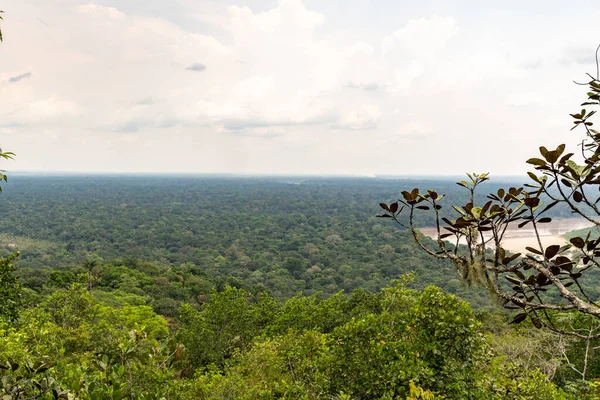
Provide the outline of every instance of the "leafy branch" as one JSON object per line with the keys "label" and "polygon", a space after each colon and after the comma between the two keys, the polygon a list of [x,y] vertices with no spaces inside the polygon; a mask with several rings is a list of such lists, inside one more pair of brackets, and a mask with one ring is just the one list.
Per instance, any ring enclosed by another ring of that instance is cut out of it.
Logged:
{"label": "leafy branch", "polygon": [[[464,282],[483,286],[507,308],[520,310],[511,323],[519,323],[529,318],[537,328],[546,327],[558,333],[566,333],[583,338],[600,338],[600,332],[583,332],[561,327],[556,318],[557,313],[577,311],[600,319],[600,306],[590,293],[581,276],[600,267],[600,238],[593,239],[589,233],[584,237],[573,237],[568,244],[544,246],[540,236],[540,227],[552,221],[545,213],[562,202],[574,213],[600,228],[600,198],[597,194],[600,187],[600,132],[594,129],[592,119],[600,102],[600,76],[589,76],[587,99],[578,113],[570,114],[574,121],[573,129],[583,127],[585,136],[581,144],[579,164],[574,159],[576,153],[567,153],[565,143],[551,150],[543,146],[539,148],[540,156],[526,160],[537,172],[528,172],[531,182],[520,187],[510,187],[487,195],[488,201],[482,205],[475,204],[475,194],[481,184],[489,179],[488,174],[467,174],[468,180],[456,183],[469,191],[469,202],[461,206],[452,205],[455,219],[440,216],[442,195],[433,190],[422,192],[417,188],[402,192],[402,198],[390,204],[379,203],[386,212],[378,217],[389,218],[412,233],[413,238],[424,251],[434,257],[452,261]],[[533,229],[535,241],[525,254],[510,254],[502,246],[507,229],[515,225],[520,229],[528,226]],[[429,210],[435,212],[436,230],[436,246],[431,247],[423,239],[415,223],[415,214]]]}
{"label": "leafy branch", "polygon": [[[0,28],[0,41],[1,43],[3,39],[2,36],[2,32]],[[0,17],[0,21],[4,19],[3,18],[1,14]],[[0,10],[0,14],[4,13],[4,11]]]}

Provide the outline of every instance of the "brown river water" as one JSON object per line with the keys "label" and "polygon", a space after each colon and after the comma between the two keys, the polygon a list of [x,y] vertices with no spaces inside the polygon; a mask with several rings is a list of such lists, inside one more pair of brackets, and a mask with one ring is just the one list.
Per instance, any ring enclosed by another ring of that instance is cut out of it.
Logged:
{"label": "brown river water", "polygon": [[[545,247],[555,244],[562,245],[566,243],[565,238],[561,236],[573,230],[581,229],[592,226],[590,222],[581,218],[557,218],[546,224],[539,224],[538,227],[542,244]],[[538,248],[537,241],[532,225],[529,224],[520,229],[516,225],[508,227],[503,240],[503,248],[512,252],[528,253],[525,247],[531,247]],[[431,227],[419,229],[424,235],[436,239],[437,235],[436,229]]]}

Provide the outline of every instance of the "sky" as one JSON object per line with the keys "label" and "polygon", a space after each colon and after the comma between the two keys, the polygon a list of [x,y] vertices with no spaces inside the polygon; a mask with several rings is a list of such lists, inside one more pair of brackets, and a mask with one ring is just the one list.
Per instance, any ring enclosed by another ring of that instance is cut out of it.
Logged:
{"label": "sky", "polygon": [[596,74],[594,52],[600,41],[600,1],[580,1],[354,0],[95,0],[4,0],[0,4],[4,42],[0,44],[0,149],[17,153],[16,161],[2,161],[0,169],[23,171],[357,175],[457,175],[466,172],[489,172],[493,175],[521,175],[528,170],[524,160],[538,155],[538,146],[554,147],[563,142],[574,147],[582,138],[581,132],[569,132],[572,114],[585,99],[585,88],[575,85],[572,80],[586,81],[585,72]]}

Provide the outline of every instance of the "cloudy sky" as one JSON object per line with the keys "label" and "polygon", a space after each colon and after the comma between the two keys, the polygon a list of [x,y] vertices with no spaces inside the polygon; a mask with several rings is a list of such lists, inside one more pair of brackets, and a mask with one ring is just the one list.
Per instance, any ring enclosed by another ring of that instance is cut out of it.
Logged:
{"label": "cloudy sky", "polygon": [[506,175],[520,174],[527,170],[523,160],[536,155],[538,145],[554,146],[566,142],[574,145],[581,136],[570,132],[570,113],[584,100],[585,90],[572,84],[573,79],[585,80],[585,72],[595,72],[594,51],[600,40],[600,1],[502,1],[434,0],[414,1],[384,0],[100,0],[4,0],[0,6],[5,12],[2,27],[4,41],[0,46],[0,148],[18,153],[17,161],[1,164],[0,168],[25,171],[195,172],[199,173],[396,175],[453,174],[474,171]]}

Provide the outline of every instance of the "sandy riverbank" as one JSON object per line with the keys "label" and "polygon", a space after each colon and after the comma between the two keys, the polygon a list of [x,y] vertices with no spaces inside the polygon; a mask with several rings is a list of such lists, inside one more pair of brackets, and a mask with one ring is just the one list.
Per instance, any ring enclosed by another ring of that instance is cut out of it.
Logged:
{"label": "sandy riverbank", "polygon": [[[561,236],[571,231],[592,226],[592,224],[584,219],[580,218],[564,218],[560,219],[554,219],[549,223],[540,225],[540,238],[544,247],[555,244],[561,245],[566,243],[566,240]],[[519,229],[516,225],[508,228],[505,235],[503,243],[504,248],[513,252],[526,253],[525,247],[537,247],[537,241],[533,229],[529,223],[526,227]],[[428,227],[419,229],[425,235],[435,239],[437,235],[435,228]]]}

